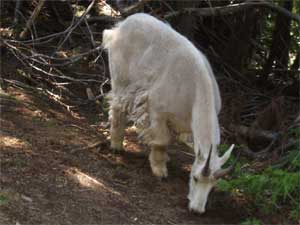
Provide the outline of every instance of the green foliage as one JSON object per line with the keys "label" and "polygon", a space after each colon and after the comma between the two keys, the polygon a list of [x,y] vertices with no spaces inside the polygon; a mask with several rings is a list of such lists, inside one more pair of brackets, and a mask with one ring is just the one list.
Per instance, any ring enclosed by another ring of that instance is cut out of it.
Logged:
{"label": "green foliage", "polygon": [[110,99],[109,96],[107,96],[103,98],[102,103],[101,105],[102,109],[103,112],[105,117],[108,118],[109,107],[109,103]]}
{"label": "green foliage", "polygon": [[293,219],[294,220],[299,220],[300,216],[300,207],[299,203],[300,204],[299,202],[298,207],[297,205],[294,209],[291,210],[289,214],[289,218]]}
{"label": "green foliage", "polygon": [[294,127],[296,128],[292,128],[288,130],[288,134],[293,137],[298,138],[300,137],[300,127]]}
{"label": "green foliage", "polygon": [[[235,145],[234,149],[230,157],[226,163],[225,162],[224,168],[231,165],[235,162],[235,159],[234,154],[235,154],[239,151],[240,151],[242,146],[240,145]],[[241,158],[240,158],[238,163],[237,163],[235,167],[235,172],[233,173],[238,175],[241,171],[242,167],[242,165],[246,163],[245,159]],[[219,154],[222,155],[230,148],[230,145],[226,144],[221,144],[218,146]]]}
{"label": "green foliage", "polygon": [[294,149],[296,150],[290,152],[289,155],[288,154],[291,163],[290,165],[290,169],[295,171],[295,170],[299,171],[300,167],[300,153],[298,149]]}
{"label": "green foliage", "polygon": [[[293,147],[286,157],[286,161],[289,162],[290,162],[288,166],[288,170],[293,171],[299,171],[300,169],[300,147],[298,143],[295,143]],[[300,127],[296,127],[288,130],[288,133],[292,138],[297,139],[299,140],[300,136]]]}
{"label": "green foliage", "polygon": [[223,154],[229,149],[230,145],[226,144],[220,144],[218,147],[218,151],[219,149],[220,154]]}
{"label": "green foliage", "polygon": [[271,167],[274,169],[283,168],[284,168],[288,171],[299,171],[300,169],[300,153],[299,148],[295,147],[285,156],[281,157],[280,161]]}
{"label": "green foliage", "polygon": [[[239,160],[234,171],[232,179],[228,180],[219,180],[217,187],[221,190],[230,192],[234,195],[237,194],[245,196],[253,201],[256,208],[258,208],[266,213],[275,212],[284,206],[285,208],[289,210],[289,218],[296,220],[300,218],[299,202],[300,196],[300,175],[299,171],[300,167],[300,154],[299,147],[295,144],[287,154],[281,158],[276,164],[268,167],[261,172],[250,171],[246,170],[248,162],[244,159]],[[300,134],[298,127],[289,131],[289,135],[296,137]],[[250,219],[241,224],[259,224],[257,220]],[[222,145],[220,151],[226,150],[228,146]],[[229,160],[234,162],[234,156]]]}
{"label": "green foliage", "polygon": [[243,225],[260,225],[261,223],[262,222],[258,219],[254,218],[251,218],[247,219],[239,224]]}
{"label": "green foliage", "polygon": [[0,194],[0,206],[7,204],[9,200],[8,197],[9,196],[7,196],[4,194]]}
{"label": "green foliage", "polygon": [[[290,213],[292,217],[296,217],[300,215],[296,213],[298,209],[298,204],[300,189],[300,174],[298,171],[294,172],[290,172],[285,170],[269,167],[260,174],[253,174],[249,172],[245,173],[235,171],[240,174],[234,179],[228,181],[224,180],[220,180],[218,184],[218,188],[224,191],[228,191],[234,193],[241,193],[249,197],[253,200],[255,204],[266,212],[275,211],[279,206],[283,204],[292,208]],[[299,157],[298,159],[298,165],[299,163]]]}
{"label": "green foliage", "polygon": [[[300,147],[298,142],[294,142],[296,143],[294,145],[290,147],[290,151],[285,155],[281,157],[279,161],[274,165],[271,167],[274,169],[283,168],[287,170],[288,171],[299,171],[300,169]],[[299,140],[300,136],[300,129],[299,127],[295,127],[288,130],[288,134],[291,139]]]}

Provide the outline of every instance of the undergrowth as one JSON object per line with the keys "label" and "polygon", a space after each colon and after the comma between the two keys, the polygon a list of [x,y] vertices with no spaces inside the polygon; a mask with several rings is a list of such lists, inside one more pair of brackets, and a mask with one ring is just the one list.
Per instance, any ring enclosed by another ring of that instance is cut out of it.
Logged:
{"label": "undergrowth", "polygon": [[0,194],[0,206],[4,205],[9,201],[7,196],[3,194]]}
{"label": "undergrowth", "polygon": [[260,225],[261,224],[260,220],[259,220],[255,218],[251,218],[247,219],[239,224],[243,225]]}
{"label": "undergrowth", "polygon": [[[243,196],[252,203],[254,210],[258,210],[263,213],[267,214],[279,212],[279,210],[288,211],[288,217],[292,220],[300,220],[300,209],[299,205],[300,193],[300,157],[299,146],[295,145],[277,162],[266,167],[265,169],[258,171],[250,165],[253,163],[244,158],[240,159],[230,180],[220,180],[217,185],[220,190],[229,192],[233,195],[238,196]],[[221,152],[229,147],[225,145],[221,145]],[[293,135],[299,135],[299,130],[293,131]],[[236,159],[232,156],[228,163],[231,163]],[[252,225],[251,221],[247,221]]]}

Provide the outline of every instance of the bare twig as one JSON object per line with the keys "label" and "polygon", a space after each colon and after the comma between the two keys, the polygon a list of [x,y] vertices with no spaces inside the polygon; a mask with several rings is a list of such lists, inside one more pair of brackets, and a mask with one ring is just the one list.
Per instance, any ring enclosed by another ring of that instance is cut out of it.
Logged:
{"label": "bare twig", "polygon": [[284,8],[276,5],[270,2],[264,1],[249,1],[245,2],[236,4],[232,4],[225,6],[214,7],[202,8],[186,8],[180,11],[178,11],[172,12],[166,15],[165,15],[164,19],[168,20],[170,18],[178,16],[178,15],[187,13],[190,14],[195,14],[199,16],[211,16],[226,15],[231,14],[242,11],[243,10],[255,7],[258,7],[267,8],[273,11],[280,13],[285,16],[291,18],[299,23],[300,23],[300,16],[292,13],[287,10]]}
{"label": "bare twig", "polygon": [[90,23],[97,23],[101,22],[106,23],[113,24],[120,21],[123,18],[118,16],[119,17],[103,16],[93,16],[88,18],[87,17],[87,22]]}
{"label": "bare twig", "polygon": [[18,24],[19,20],[19,12],[22,4],[22,0],[16,0],[16,3],[14,15],[14,25]]}
{"label": "bare twig", "polygon": [[293,139],[290,139],[287,144],[283,145],[280,146],[274,149],[274,151],[279,152],[281,152],[287,150],[292,147],[292,146],[297,145],[299,146],[300,142],[300,140],[296,139],[297,140]]}
{"label": "bare twig", "polygon": [[143,8],[146,3],[150,1],[151,0],[140,0],[142,1],[138,1],[137,3],[130,6],[121,11],[122,16],[126,17],[137,12],[141,10],[141,8]]}
{"label": "bare twig", "polygon": [[88,30],[90,37],[90,39],[92,43],[93,48],[97,47],[96,46],[96,45],[93,34],[88,23],[86,18],[84,18],[84,22]]}
{"label": "bare twig", "polygon": [[72,33],[78,26],[81,23],[88,13],[92,8],[95,3],[96,0],[92,0],[92,1],[84,12],[74,26],[70,27],[68,32],[67,33],[67,34],[63,40],[58,47],[57,47],[55,52],[59,50],[68,39]]}
{"label": "bare twig", "polygon": [[95,143],[91,145],[81,148],[79,148],[71,150],[71,154],[75,153],[79,151],[84,151],[89,150],[95,148],[97,148],[104,144],[106,144],[109,142],[106,140],[102,140],[100,141]]}
{"label": "bare twig", "polygon": [[34,22],[34,21],[39,14],[39,13],[43,6],[46,0],[40,0],[38,4],[35,8],[32,14],[31,15],[30,19],[27,22],[25,28],[21,33],[20,36],[21,39],[24,39],[26,36],[28,31]]}

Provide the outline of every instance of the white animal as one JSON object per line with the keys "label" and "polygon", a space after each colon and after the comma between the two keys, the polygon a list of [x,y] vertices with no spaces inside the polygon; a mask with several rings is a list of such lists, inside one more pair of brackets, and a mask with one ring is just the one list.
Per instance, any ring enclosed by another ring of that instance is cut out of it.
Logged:
{"label": "white animal", "polygon": [[209,193],[219,177],[224,176],[232,168],[220,169],[230,156],[233,146],[221,157],[218,157],[217,146],[220,142],[220,130],[217,116],[221,108],[221,100],[219,90],[210,65],[205,56],[187,39],[174,30],[168,25],[149,15],[140,13],[131,16],[118,24],[112,29],[103,31],[103,45],[108,51],[112,90],[110,106],[111,138],[111,148],[116,149],[121,149],[124,135],[126,120],[134,121],[137,127],[141,130],[140,136],[151,148],[149,159],[152,171],[155,176],[162,178],[168,176],[167,166],[168,156],[165,148],[171,140],[171,133],[177,133],[192,132],[194,143],[195,158],[190,176],[190,188],[188,196],[190,210],[201,213],[205,212],[205,207]]}

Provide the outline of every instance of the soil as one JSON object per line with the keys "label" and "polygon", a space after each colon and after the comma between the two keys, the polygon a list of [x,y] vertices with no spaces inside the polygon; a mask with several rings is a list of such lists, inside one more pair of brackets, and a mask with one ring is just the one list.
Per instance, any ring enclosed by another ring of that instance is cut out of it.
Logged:
{"label": "soil", "polygon": [[[73,114],[63,109],[49,100],[12,88],[1,93],[1,120],[0,155],[1,159],[0,224],[148,224],[202,224],[239,223],[246,215],[230,197],[228,193],[213,191],[210,196],[207,208],[207,212],[203,215],[196,215],[188,212],[188,181],[191,164],[193,160],[187,147],[177,144],[168,147],[171,160],[168,165],[169,173],[167,180],[160,181],[152,175],[147,158],[148,152],[147,147],[138,143],[135,132],[131,129],[126,129],[125,148],[124,152],[111,152],[108,139],[109,133],[105,121],[94,122],[97,115],[91,113],[83,115]],[[96,147],[86,148],[98,142]]]}

